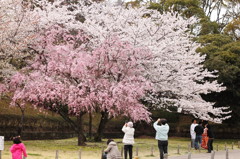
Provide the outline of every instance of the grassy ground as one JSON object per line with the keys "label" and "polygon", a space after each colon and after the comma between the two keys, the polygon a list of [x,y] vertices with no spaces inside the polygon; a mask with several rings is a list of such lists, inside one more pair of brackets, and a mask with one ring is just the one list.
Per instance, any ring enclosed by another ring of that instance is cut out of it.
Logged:
{"label": "grassy ground", "polygon": [[[59,150],[59,159],[78,159],[79,153],[80,148],[81,152],[82,159],[100,159],[102,147],[106,148],[106,138],[100,143],[91,142],[87,142],[87,146],[83,147],[76,146],[77,140],[75,137],[70,139],[58,140],[45,140],[23,141],[27,148],[27,152],[29,156],[29,159],[55,159],[56,150]],[[157,147],[157,143],[155,139],[151,138],[146,139],[140,138],[135,140],[136,144],[134,146],[134,155],[136,155],[136,147],[138,147],[138,156],[142,159],[156,159],[159,154]],[[180,154],[187,154],[188,150],[189,139],[185,138],[170,138],[169,143],[169,154],[172,156],[177,155],[177,150],[178,144],[180,147]],[[219,150],[223,150],[225,147],[225,143],[227,143],[228,148],[232,148],[231,147],[232,142],[235,142],[234,149],[237,149],[237,140],[217,140],[217,138],[214,142],[214,146],[219,145]],[[11,147],[12,142],[6,140],[5,145],[5,149],[2,153],[4,159],[10,159],[11,155],[9,151],[10,145]],[[123,146],[120,139],[115,139],[118,143],[119,150]],[[152,145],[154,149],[153,154],[155,156],[151,156],[151,149]],[[193,153],[198,153],[200,151],[192,150]],[[201,150],[201,152],[206,152],[205,150]]]}

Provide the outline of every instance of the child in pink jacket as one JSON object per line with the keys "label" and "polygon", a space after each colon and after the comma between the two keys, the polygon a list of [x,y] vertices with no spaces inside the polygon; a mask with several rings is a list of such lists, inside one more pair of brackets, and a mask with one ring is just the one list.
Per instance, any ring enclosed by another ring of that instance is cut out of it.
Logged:
{"label": "child in pink jacket", "polygon": [[23,143],[21,143],[21,140],[19,135],[18,137],[14,137],[13,139],[13,143],[15,143],[11,146],[10,150],[12,154],[12,159],[22,159],[22,153],[26,159],[27,156],[26,149]]}

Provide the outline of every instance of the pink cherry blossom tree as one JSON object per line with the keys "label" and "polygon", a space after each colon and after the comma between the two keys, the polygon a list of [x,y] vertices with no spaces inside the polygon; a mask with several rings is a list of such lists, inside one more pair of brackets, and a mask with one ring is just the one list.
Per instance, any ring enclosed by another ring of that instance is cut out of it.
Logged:
{"label": "pink cherry blossom tree", "polygon": [[[40,31],[44,30],[50,26],[57,24],[63,24],[65,21],[57,21],[52,19],[57,19],[54,13],[59,13],[55,6],[56,9],[51,10],[53,5],[48,1],[41,1],[10,0],[0,0],[0,33],[1,31],[0,40],[0,81],[1,81],[16,73],[16,72],[27,64],[26,60],[33,58],[37,52],[37,50],[34,50],[32,46],[36,42],[35,40],[37,36]],[[25,105],[19,101],[17,105],[20,109],[22,113],[22,119],[20,123],[19,122],[20,127],[18,132],[19,136],[22,133],[24,117]],[[75,19],[75,16],[61,15],[64,19],[66,21],[70,19]],[[62,1],[56,1],[55,5],[62,3]],[[64,9],[68,8],[68,5],[63,5]],[[8,93],[4,95],[9,95]]]}
{"label": "pink cherry blossom tree", "polygon": [[103,115],[99,127],[99,139],[101,139],[104,127],[107,121],[113,117],[121,115],[131,117],[133,121],[143,120],[150,122],[149,113],[144,105],[139,101],[145,96],[145,91],[151,89],[151,85],[143,75],[144,69],[142,60],[151,58],[150,50],[140,47],[134,47],[126,41],[122,41],[115,37],[111,37],[96,47],[91,46],[87,36],[80,32],[77,35],[73,36],[67,31],[58,27],[54,27],[46,33],[44,37],[40,38],[41,45],[37,48],[41,54],[39,54],[28,68],[26,68],[11,78],[9,85],[14,93],[12,103],[13,105],[20,101],[21,103],[28,102],[41,109],[48,109],[57,112],[68,121],[70,120],[64,113],[77,116],[78,120],[77,126],[70,122],[79,134],[79,140],[78,145],[84,144],[84,139],[81,116],[88,112],[99,112]]}

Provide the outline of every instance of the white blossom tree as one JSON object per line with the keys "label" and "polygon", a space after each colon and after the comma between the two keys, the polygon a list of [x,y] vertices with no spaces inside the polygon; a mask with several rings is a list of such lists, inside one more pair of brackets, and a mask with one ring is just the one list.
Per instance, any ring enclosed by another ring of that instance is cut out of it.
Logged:
{"label": "white blossom tree", "polygon": [[145,100],[149,100],[158,107],[162,108],[171,105],[176,106],[179,112],[189,113],[194,115],[196,117],[206,120],[211,120],[215,122],[220,122],[225,119],[230,117],[223,115],[229,113],[224,111],[227,108],[213,108],[214,103],[207,102],[201,98],[201,94],[206,94],[212,92],[218,92],[224,90],[224,88],[214,80],[210,82],[203,80],[206,78],[214,78],[213,72],[210,72],[203,68],[202,63],[206,57],[198,55],[195,51],[198,45],[191,40],[192,37],[188,31],[190,25],[197,21],[193,18],[187,20],[174,13],[166,13],[161,15],[158,11],[148,9],[144,7],[138,8],[125,8],[122,6],[115,6],[108,3],[103,3],[99,4],[95,3],[90,6],[82,6],[77,10],[80,10],[81,14],[85,19],[80,28],[93,36],[92,42],[96,44],[99,43],[112,35],[116,35],[123,40],[129,41],[134,45],[140,47],[145,47],[151,50],[153,54],[153,58],[147,62],[149,63],[145,67],[146,69],[145,76],[153,82],[155,86],[154,92],[162,94],[155,99],[156,95],[149,95]]}
{"label": "white blossom tree", "polygon": [[[38,31],[38,22],[39,18],[38,14],[30,9],[30,5],[22,0],[1,0],[0,3],[0,80],[1,82],[15,73],[19,69],[26,65],[26,60],[32,57],[32,50],[30,49],[32,44],[35,43],[36,34]],[[20,136],[23,129],[25,106],[20,104],[21,103],[16,103],[16,105],[20,110],[22,114],[20,123],[19,124],[18,133]],[[2,87],[1,90],[5,90]]]}
{"label": "white blossom tree", "polygon": [[0,77],[3,78],[16,71],[16,68],[22,67],[21,65],[24,59],[28,58],[31,53],[27,51],[28,48],[34,41],[37,29],[38,21],[38,15],[36,12],[32,12],[29,5],[21,0],[1,0],[0,3],[0,60]]}
{"label": "white blossom tree", "polygon": [[26,61],[34,56],[37,52],[33,49],[33,45],[36,44],[36,38],[40,32],[42,32],[52,26],[57,24],[70,29],[76,28],[75,21],[76,23],[76,13],[70,11],[69,5],[65,4],[62,0],[52,3],[47,0],[37,1],[39,0],[24,1],[26,0],[1,0],[0,3],[0,79],[3,79],[16,72],[16,70],[21,68],[26,65]]}

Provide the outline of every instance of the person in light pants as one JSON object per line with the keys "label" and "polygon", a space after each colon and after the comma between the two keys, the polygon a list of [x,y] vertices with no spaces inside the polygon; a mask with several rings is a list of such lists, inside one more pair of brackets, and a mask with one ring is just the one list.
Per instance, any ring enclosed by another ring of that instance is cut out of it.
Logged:
{"label": "person in light pants", "polygon": [[191,147],[194,148],[196,147],[193,145],[195,145],[196,133],[194,130],[197,125],[198,125],[196,119],[194,119],[193,118],[192,123],[190,127],[191,142]]}

